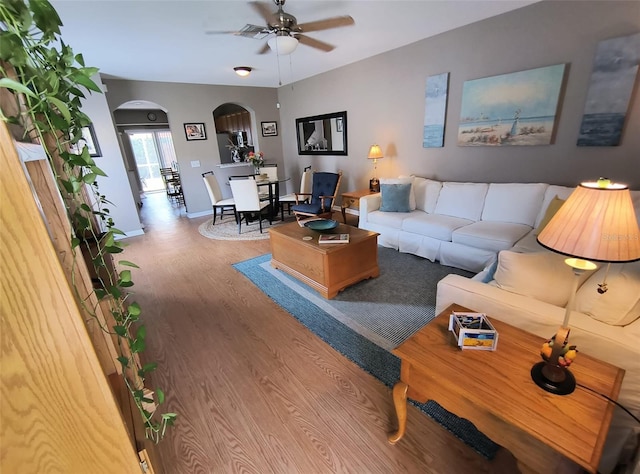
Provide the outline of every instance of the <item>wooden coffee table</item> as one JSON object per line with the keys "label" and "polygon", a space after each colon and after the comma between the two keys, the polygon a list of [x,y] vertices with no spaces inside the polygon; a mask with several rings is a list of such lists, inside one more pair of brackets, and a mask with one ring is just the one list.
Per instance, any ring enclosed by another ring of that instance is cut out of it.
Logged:
{"label": "wooden coffee table", "polygon": [[349,233],[349,243],[323,244],[318,243],[319,232],[300,226],[297,221],[269,229],[272,258],[271,265],[288,273],[316,290],[327,299],[335,297],[341,290],[362,280],[379,276],[377,253],[377,233],[341,224],[329,233]]}
{"label": "wooden coffee table", "polygon": [[[431,398],[453,413],[469,420],[493,441],[511,451],[523,472],[580,472],[580,468],[596,473],[615,405],[579,385],[572,394],[563,396],[551,394],[541,389],[530,378],[530,367],[541,360],[539,351],[544,339],[488,316],[499,335],[497,351],[461,350],[455,346],[453,335],[447,330],[450,311],[474,311],[453,304],[392,352],[402,359],[400,381],[393,387],[393,396],[398,422],[398,430],[388,436],[393,445],[403,437],[406,426],[406,397],[423,403]],[[617,400],[625,370],[591,357],[581,351],[571,369],[578,383]],[[588,353],[589,348],[579,348]]]}

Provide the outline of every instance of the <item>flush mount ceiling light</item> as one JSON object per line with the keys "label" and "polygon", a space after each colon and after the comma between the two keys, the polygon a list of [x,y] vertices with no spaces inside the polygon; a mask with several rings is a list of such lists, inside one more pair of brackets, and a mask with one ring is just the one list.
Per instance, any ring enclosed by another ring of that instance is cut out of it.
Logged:
{"label": "flush mount ceiling light", "polygon": [[253,68],[249,67],[244,66],[242,67],[234,67],[234,72],[235,70],[236,74],[242,77],[246,77],[247,76],[251,73],[252,69]]}
{"label": "flush mount ceiling light", "polygon": [[296,49],[298,45],[298,41],[296,38],[289,36],[285,33],[282,35],[279,34],[270,38],[267,43],[270,48],[279,55],[287,55],[292,53]]}

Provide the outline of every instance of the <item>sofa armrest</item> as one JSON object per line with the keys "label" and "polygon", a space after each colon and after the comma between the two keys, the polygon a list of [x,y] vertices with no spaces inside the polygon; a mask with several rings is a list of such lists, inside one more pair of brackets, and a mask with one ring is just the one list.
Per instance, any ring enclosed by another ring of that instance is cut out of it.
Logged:
{"label": "sofa armrest", "polygon": [[361,197],[359,201],[359,223],[367,222],[368,213],[372,212],[379,209],[381,204],[381,193],[376,193]]}

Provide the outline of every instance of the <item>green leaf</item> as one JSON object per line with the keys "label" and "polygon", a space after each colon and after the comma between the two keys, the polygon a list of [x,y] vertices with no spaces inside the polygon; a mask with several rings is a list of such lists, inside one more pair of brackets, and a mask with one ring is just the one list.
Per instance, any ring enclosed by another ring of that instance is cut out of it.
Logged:
{"label": "green leaf", "polygon": [[136,339],[132,342],[131,347],[131,351],[134,353],[139,353],[144,351],[146,346],[145,341],[142,339]]}
{"label": "green leaf", "polygon": [[104,249],[106,252],[112,254],[120,253],[124,250],[122,248],[115,246],[105,246]]}
{"label": "green leaf", "polygon": [[109,294],[115,298],[115,299],[119,299],[122,295],[121,291],[120,290],[117,286],[111,286],[109,289]]}
{"label": "green leaf", "polygon": [[93,173],[100,176],[107,177],[108,175],[100,168],[92,164],[91,166],[90,164],[90,168]]}
{"label": "green leaf", "polygon": [[21,83],[9,78],[4,77],[0,79],[0,87],[10,89],[29,96],[35,98],[37,98],[36,94],[31,90],[27,87],[22,84]]}
{"label": "green leaf", "polygon": [[121,364],[124,370],[128,365],[129,363],[129,359],[128,358],[123,356],[120,356],[116,358]]}
{"label": "green leaf", "polygon": [[122,231],[121,230],[114,227],[113,226],[110,230],[113,234],[118,235],[126,235],[126,233]]}
{"label": "green leaf", "polygon": [[128,307],[128,313],[133,316],[137,316],[141,314],[141,309],[138,303],[136,302],[132,302]]}
{"label": "green leaf", "polygon": [[95,289],[94,292],[98,300],[102,300],[107,294],[107,292],[103,289],[97,288],[99,289]]}
{"label": "green leaf", "polygon": [[87,173],[82,178],[84,182],[88,184],[92,184],[96,179],[97,175],[94,173]]}
{"label": "green leaf", "polygon": [[113,325],[113,329],[116,334],[121,337],[126,337],[127,333],[127,328],[121,325],[115,325],[114,327]]}
{"label": "green leaf", "polygon": [[103,91],[96,85],[94,81],[93,81],[81,71],[79,70],[71,75],[71,78],[74,82],[83,86],[90,90],[100,93]]}
{"label": "green leaf", "polygon": [[129,270],[122,270],[124,271],[120,272],[120,280],[123,282],[130,282],[131,280],[131,271]]}
{"label": "green leaf", "polygon": [[72,237],[71,241],[71,245],[72,249],[77,247],[80,243],[82,241],[76,237]]}
{"label": "green leaf", "polygon": [[155,392],[158,404],[160,404],[164,403],[165,399],[165,395],[162,389],[158,388],[157,387]]}
{"label": "green leaf", "polygon": [[146,336],[146,327],[143,325],[141,325],[138,329],[136,335],[136,339],[139,339],[144,340]]}
{"label": "green leaf", "polygon": [[59,27],[62,23],[56,11],[47,0],[30,0],[29,5],[33,13],[33,18],[38,28],[45,34],[45,38],[53,38],[54,34],[59,35],[60,31]]}
{"label": "green leaf", "polygon": [[157,368],[158,364],[155,362],[151,362],[143,365],[142,370],[146,373],[152,372],[153,371]]}
{"label": "green leaf", "polygon": [[67,123],[71,123],[71,115],[69,109],[66,104],[59,99],[55,97],[50,96],[46,99],[54,105],[63,117]]}
{"label": "green leaf", "polygon": [[137,265],[129,261],[123,260],[119,260],[118,263],[123,266],[127,266],[135,268],[141,268]]}

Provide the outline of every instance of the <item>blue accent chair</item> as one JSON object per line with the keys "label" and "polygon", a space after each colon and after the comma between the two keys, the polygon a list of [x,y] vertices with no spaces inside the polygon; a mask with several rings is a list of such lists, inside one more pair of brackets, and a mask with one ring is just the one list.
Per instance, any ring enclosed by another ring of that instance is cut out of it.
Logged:
{"label": "blue accent chair", "polygon": [[[323,172],[314,172],[312,178],[312,188],[311,193],[296,193],[297,202],[291,208],[297,220],[300,220],[312,217],[331,218],[333,205],[336,198],[342,175],[341,171],[337,173]],[[302,202],[305,198],[309,198],[307,203]]]}

